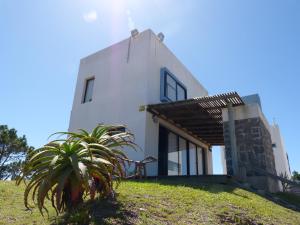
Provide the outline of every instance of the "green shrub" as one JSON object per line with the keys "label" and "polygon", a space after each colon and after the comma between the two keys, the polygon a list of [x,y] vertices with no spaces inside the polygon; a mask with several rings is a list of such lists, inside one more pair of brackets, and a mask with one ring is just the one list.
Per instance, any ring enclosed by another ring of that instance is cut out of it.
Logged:
{"label": "green shrub", "polygon": [[114,195],[114,180],[117,185],[124,176],[124,169],[126,157],[121,147],[127,146],[135,148],[133,141],[133,135],[116,126],[111,126],[99,125],[90,133],[81,129],[79,133],[63,132],[55,133],[62,135],[66,135],[66,138],[55,140],[36,150],[29,156],[24,168],[22,176],[17,181],[18,185],[22,180],[26,181],[26,177],[30,177],[29,181],[26,185],[24,196],[24,203],[27,208],[31,208],[29,201],[29,196],[31,196],[33,201],[38,207],[42,215],[43,209],[47,211],[44,202],[46,197],[50,200],[57,213],[68,210],[74,210],[77,206],[83,202],[83,197],[88,196],[93,200],[97,193],[103,197],[109,197]]}

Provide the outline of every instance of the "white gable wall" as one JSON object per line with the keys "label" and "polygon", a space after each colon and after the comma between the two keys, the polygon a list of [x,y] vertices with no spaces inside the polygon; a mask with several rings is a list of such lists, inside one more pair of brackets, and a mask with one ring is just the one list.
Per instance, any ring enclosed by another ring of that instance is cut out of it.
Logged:
{"label": "white gable wall", "polygon": [[274,124],[270,126],[270,131],[273,144],[275,144],[274,148],[273,146],[273,150],[275,161],[276,171],[278,176],[286,174],[289,177],[287,178],[291,178],[291,173],[289,168],[289,164],[287,156],[287,152],[286,152],[283,139],[281,135],[279,127],[277,124]]}

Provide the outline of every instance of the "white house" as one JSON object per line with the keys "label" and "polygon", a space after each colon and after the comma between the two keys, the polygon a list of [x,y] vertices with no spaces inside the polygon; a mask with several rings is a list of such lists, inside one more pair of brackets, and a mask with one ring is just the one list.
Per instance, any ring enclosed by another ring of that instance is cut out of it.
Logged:
{"label": "white house", "polygon": [[[146,174],[150,176],[165,175],[194,175],[213,174],[211,146],[224,146],[224,167],[229,175],[233,175],[244,178],[257,187],[272,190],[276,189],[273,182],[267,178],[265,173],[260,174],[257,169],[276,175],[275,162],[272,147],[272,142],[269,125],[262,111],[259,96],[255,95],[241,97],[235,92],[212,96],[208,96],[208,92],[191,73],[166,46],[163,42],[164,37],[161,33],[156,36],[150,29],[140,33],[134,29],[129,38],[93,54],[81,59],[69,127],[69,131],[75,131],[80,128],[91,130],[99,124],[124,124],[135,136],[135,142],[142,149],[137,151],[126,149],[128,157],[134,160],[141,160],[149,156],[155,157],[159,161],[148,165]],[[275,129],[272,135],[273,139],[281,140],[278,133]],[[280,140],[275,145],[284,146]],[[277,156],[282,157],[283,153]]]}
{"label": "white house", "polygon": [[[159,144],[168,143],[168,162],[168,166],[160,169],[162,174],[169,175],[186,175],[188,166],[190,175],[212,174],[212,155],[208,145],[168,122],[155,117],[144,109],[144,105],[159,103],[163,101],[173,101],[209,95],[207,91],[190,72],[163,43],[163,35],[156,36],[150,29],[140,33],[133,31],[131,37],[93,54],[81,59],[69,127],[69,131],[75,131],[79,128],[90,130],[100,123],[109,124],[124,124],[135,136],[136,143],[140,146],[141,150],[136,152],[131,150],[127,151],[128,157],[134,160],[141,160],[148,156],[159,157]],[[158,163],[154,163],[147,168],[147,175],[158,175]],[[189,147],[189,166],[187,164],[186,153]]]}

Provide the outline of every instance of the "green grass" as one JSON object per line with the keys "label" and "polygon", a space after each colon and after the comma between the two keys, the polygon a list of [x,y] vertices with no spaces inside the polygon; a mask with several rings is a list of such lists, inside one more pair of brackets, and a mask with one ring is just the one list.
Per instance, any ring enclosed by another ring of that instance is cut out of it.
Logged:
{"label": "green grass", "polygon": [[[39,213],[37,209],[32,211],[26,211],[23,202],[23,196],[24,186],[16,187],[13,182],[0,182],[0,224],[66,224],[67,220],[71,225],[73,221],[78,221],[83,225],[85,220],[87,224],[168,224],[186,224],[190,225],[195,224],[273,224],[291,224],[300,225],[300,213],[283,207],[265,199],[258,195],[229,185],[197,184],[194,179],[186,180],[166,181],[127,181],[122,183],[117,190],[117,201],[109,201],[99,200],[95,202],[86,202],[81,209],[71,215],[63,215],[56,217],[53,209],[48,204],[50,218],[43,218]],[[295,204],[300,204],[300,200],[289,196],[276,195],[285,199],[292,198]]]}

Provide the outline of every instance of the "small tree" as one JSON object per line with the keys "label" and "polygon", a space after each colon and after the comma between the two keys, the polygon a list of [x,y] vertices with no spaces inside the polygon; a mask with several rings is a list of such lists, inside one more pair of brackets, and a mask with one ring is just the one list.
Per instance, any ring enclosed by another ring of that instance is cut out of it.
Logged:
{"label": "small tree", "polygon": [[295,181],[300,182],[300,173],[296,171],[293,171],[292,176],[292,180]]}
{"label": "small tree", "polygon": [[9,129],[7,125],[0,125],[0,180],[5,180],[9,178],[14,179],[20,174],[21,165],[24,159],[27,152],[30,148],[28,147],[27,142],[25,135],[19,137],[17,134],[17,130],[13,128]]}
{"label": "small tree", "polygon": [[[283,192],[287,192],[289,187],[289,184],[286,182],[282,180],[281,179],[282,189],[283,187]],[[285,173],[281,173],[280,176],[281,177],[287,180],[289,180],[289,178],[286,172]]]}

